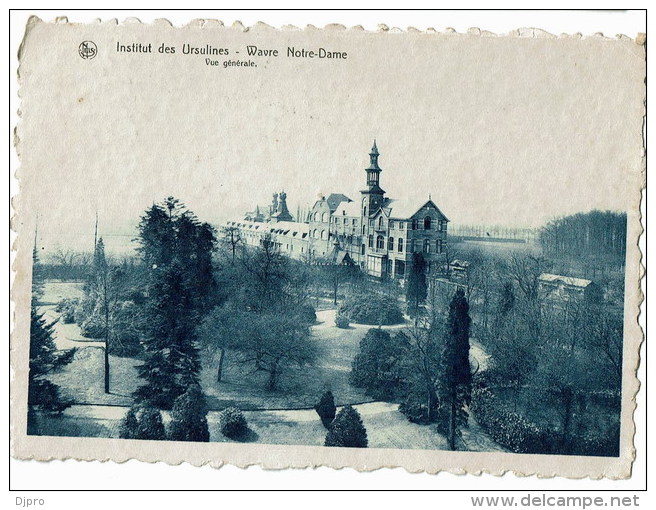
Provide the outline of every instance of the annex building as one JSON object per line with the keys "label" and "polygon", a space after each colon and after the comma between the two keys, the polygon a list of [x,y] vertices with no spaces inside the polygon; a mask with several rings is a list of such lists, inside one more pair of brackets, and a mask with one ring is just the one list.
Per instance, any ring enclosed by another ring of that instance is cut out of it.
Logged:
{"label": "annex building", "polygon": [[369,155],[371,161],[366,169],[366,185],[354,199],[340,193],[332,193],[317,200],[304,221],[295,221],[288,209],[285,192],[274,193],[272,204],[264,212],[259,208],[246,214],[242,220],[228,221],[223,228],[238,234],[241,241],[248,246],[261,246],[263,242],[272,243],[277,249],[291,257],[311,263],[350,263],[358,265],[369,275],[397,279],[403,279],[412,262],[413,252],[421,252],[429,268],[442,266],[445,261],[448,219],[430,198],[426,201],[417,201],[389,198],[380,185],[379,152],[375,142]]}

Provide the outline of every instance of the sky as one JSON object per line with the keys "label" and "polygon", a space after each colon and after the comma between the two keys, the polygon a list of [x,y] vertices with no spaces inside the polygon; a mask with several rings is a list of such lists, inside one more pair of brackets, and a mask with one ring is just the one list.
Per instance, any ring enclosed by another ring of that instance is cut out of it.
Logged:
{"label": "sky", "polygon": [[[453,223],[539,227],[553,217],[594,209],[627,210],[640,168],[640,122],[643,63],[641,50],[634,43],[589,39],[549,40],[448,36],[433,34],[378,34],[335,31],[319,35],[300,32],[274,33],[265,30],[191,29],[185,32],[154,26],[147,31],[128,25],[67,26],[67,30],[44,24],[36,27],[27,39],[21,66],[20,180],[24,224],[32,230],[37,218],[43,244],[91,246],[96,210],[99,216],[101,234],[125,241],[133,238],[138,218],[148,206],[174,194],[203,220],[216,223],[269,203],[273,192],[285,190],[293,215],[297,205],[308,207],[319,197],[335,191],[357,199],[364,184],[369,151],[375,138],[380,152],[381,185],[389,197],[427,199],[429,195]],[[123,55],[112,50],[121,42],[225,47],[245,53],[247,43],[277,49],[284,55],[288,46],[313,48],[320,46],[349,53],[347,60],[259,59],[257,68],[207,67],[202,56]],[[83,61],[76,52],[79,41],[92,37],[100,49],[97,58]]]}

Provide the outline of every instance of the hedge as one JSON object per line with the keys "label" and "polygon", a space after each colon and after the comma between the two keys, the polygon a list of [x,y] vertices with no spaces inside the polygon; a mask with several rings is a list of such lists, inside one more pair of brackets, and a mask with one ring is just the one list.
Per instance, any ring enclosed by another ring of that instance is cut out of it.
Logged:
{"label": "hedge", "polygon": [[353,322],[361,324],[374,325],[391,325],[403,323],[404,319],[402,311],[396,299],[392,297],[385,296],[377,294],[368,294],[366,295],[355,295],[349,296],[339,309],[338,314],[346,316]]}

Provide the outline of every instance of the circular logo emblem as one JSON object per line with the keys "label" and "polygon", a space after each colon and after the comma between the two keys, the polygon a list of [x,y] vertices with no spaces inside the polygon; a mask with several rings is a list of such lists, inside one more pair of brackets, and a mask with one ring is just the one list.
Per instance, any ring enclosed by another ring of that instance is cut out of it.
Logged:
{"label": "circular logo emblem", "polygon": [[79,46],[78,51],[81,58],[86,59],[93,59],[97,54],[97,48],[96,44],[92,41],[83,41]]}

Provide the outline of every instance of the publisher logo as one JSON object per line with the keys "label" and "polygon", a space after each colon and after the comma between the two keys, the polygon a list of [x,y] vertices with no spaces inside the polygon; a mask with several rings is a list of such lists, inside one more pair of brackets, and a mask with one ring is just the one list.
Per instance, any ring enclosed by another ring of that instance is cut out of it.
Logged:
{"label": "publisher logo", "polygon": [[93,59],[97,54],[97,48],[96,44],[92,41],[83,41],[79,46],[78,51],[81,58],[86,59]]}

